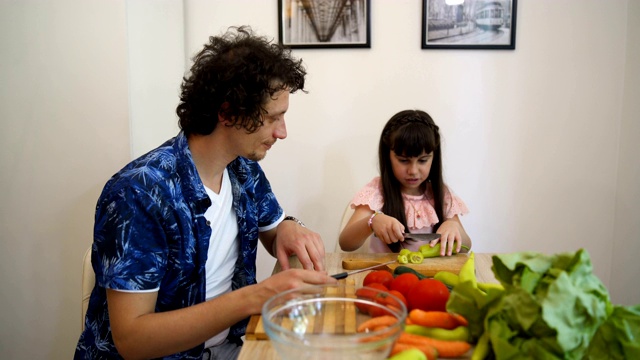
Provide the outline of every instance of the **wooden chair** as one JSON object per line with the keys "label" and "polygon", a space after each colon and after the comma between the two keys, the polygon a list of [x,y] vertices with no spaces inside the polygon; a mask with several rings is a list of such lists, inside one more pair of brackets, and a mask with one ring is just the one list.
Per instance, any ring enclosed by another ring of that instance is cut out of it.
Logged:
{"label": "wooden chair", "polygon": [[[355,210],[351,208],[350,203],[348,203],[343,213],[342,219],[338,233],[338,237],[350,219]],[[350,253],[369,253],[370,252],[369,248],[369,244],[370,238],[367,239],[360,248],[351,252]],[[350,252],[343,251],[340,247],[339,242],[340,241],[336,241],[335,252],[340,253],[348,253]]]}

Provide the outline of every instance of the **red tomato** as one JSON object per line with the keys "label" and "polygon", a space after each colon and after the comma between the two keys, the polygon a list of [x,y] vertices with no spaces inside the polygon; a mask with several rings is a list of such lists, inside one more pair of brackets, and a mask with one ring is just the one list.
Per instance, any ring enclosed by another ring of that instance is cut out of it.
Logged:
{"label": "red tomato", "polygon": [[[355,295],[360,299],[365,299],[363,300],[371,299],[372,296],[374,296],[374,292],[371,290],[363,288],[361,288],[356,290]],[[370,305],[365,303],[359,302],[355,302],[355,304],[359,311],[362,313],[368,314]]]}
{"label": "red tomato", "polygon": [[384,270],[374,270],[366,275],[363,281],[363,286],[367,286],[373,283],[378,283],[383,285],[387,288],[389,288],[391,282],[394,278],[391,272]]}
{"label": "red tomato", "polygon": [[[381,292],[372,289],[376,289],[382,291],[389,291],[384,285],[377,283],[370,283],[367,287],[363,287],[356,290],[355,295],[359,298],[361,298],[366,300],[375,301],[376,296]],[[370,312],[369,311],[370,306],[371,305],[359,302],[356,302],[356,305],[361,312],[366,314]]]}
{"label": "red tomato", "polygon": [[372,283],[366,286],[368,287],[388,292],[389,291],[388,287],[383,284],[379,283]]}
{"label": "red tomato", "polygon": [[[378,295],[375,300],[377,303],[393,308],[397,309],[401,308],[399,302],[402,302],[406,307],[408,306],[407,301],[404,295],[402,295],[399,291],[395,290],[391,290],[387,293],[379,294]],[[388,296],[392,294],[394,296]]]}
{"label": "red tomato", "polygon": [[443,283],[438,280],[432,279],[423,279],[413,286],[406,297],[408,304],[409,311],[415,309],[420,309],[426,311],[446,311],[446,304],[450,295],[448,288]]}
{"label": "red tomato", "polygon": [[407,298],[409,291],[413,286],[415,284],[421,280],[416,275],[411,273],[404,273],[395,277],[390,286],[390,290],[395,290],[399,292]]}
{"label": "red tomato", "polygon": [[[387,287],[379,283],[371,283],[363,287],[356,290],[356,295],[360,297],[367,298],[371,300],[372,300],[378,295],[380,291],[388,292],[389,290]],[[377,290],[372,290],[375,289]]]}
{"label": "red tomato", "polygon": [[386,306],[380,306],[372,305],[368,307],[368,312],[371,317],[377,317],[386,315],[390,315],[390,311],[388,310]]}
{"label": "red tomato", "polygon": [[[408,303],[405,296],[403,294],[396,290],[390,290],[389,292],[390,294],[395,296],[407,307],[408,307]],[[394,299],[393,304],[389,304],[391,305],[395,305],[395,300]],[[396,305],[398,308],[399,306]]]}
{"label": "red tomato", "polygon": [[355,304],[359,311],[364,314],[369,314],[369,310],[370,306],[371,305],[359,302],[356,302]]}

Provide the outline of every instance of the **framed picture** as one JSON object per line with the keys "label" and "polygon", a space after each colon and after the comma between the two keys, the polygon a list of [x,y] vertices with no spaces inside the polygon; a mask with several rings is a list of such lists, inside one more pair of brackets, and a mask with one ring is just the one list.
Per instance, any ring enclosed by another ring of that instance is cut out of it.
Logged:
{"label": "framed picture", "polygon": [[504,49],[511,50],[515,49],[516,19],[517,0],[423,0],[422,37],[422,49]]}
{"label": "framed picture", "polygon": [[278,0],[279,22],[279,40],[281,44],[291,48],[370,48],[370,0]]}

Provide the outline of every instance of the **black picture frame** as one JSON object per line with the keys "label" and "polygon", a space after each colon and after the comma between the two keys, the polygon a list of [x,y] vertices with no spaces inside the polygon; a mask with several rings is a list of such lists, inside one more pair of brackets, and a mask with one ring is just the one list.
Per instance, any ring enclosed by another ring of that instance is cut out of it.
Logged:
{"label": "black picture frame", "polygon": [[278,0],[279,32],[279,41],[284,47],[302,49],[325,48],[371,48],[370,23],[370,0]]}
{"label": "black picture frame", "polygon": [[447,5],[448,0],[423,0],[422,23],[422,49],[480,49],[515,50],[516,42],[516,26],[517,0],[471,0],[457,1],[463,4]]}

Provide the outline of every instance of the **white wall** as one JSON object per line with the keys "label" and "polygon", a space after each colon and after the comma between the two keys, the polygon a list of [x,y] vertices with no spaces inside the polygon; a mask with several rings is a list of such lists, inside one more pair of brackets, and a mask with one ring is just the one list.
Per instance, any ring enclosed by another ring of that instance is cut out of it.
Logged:
{"label": "white wall", "polygon": [[95,204],[106,179],[129,160],[130,148],[128,112],[127,50],[125,7],[123,1],[21,0],[0,2],[0,117],[2,128],[0,132],[0,324],[0,356],[4,359],[71,359],[80,332],[81,258],[91,242]]}
{"label": "white wall", "polygon": [[126,4],[127,20],[127,35],[129,75],[129,98],[130,102],[129,113],[132,140],[131,147],[133,159],[156,147],[165,140],[175,135],[179,129],[175,109],[179,102],[181,80],[185,69],[183,7],[182,1],[170,0],[127,0]]}
{"label": "white wall", "polygon": [[[377,173],[376,146],[380,130],[390,115],[404,108],[421,108],[431,113],[444,132],[446,180],[472,209],[463,220],[478,252],[534,250],[550,253],[586,247],[594,260],[595,271],[608,286],[615,302],[640,303],[640,290],[634,285],[640,266],[634,258],[640,244],[638,132],[640,82],[638,74],[640,10],[638,2],[623,0],[520,0],[517,21],[517,49],[513,51],[420,50],[420,0],[372,0],[372,49],[325,49],[293,51],[307,64],[309,94],[293,95],[287,119],[289,137],[274,147],[262,163],[283,206],[322,235],[329,250],[334,248],[342,210],[354,193]],[[178,85],[189,60],[208,38],[232,25],[249,24],[263,34],[277,39],[277,2],[259,0],[118,0],[8,0],[0,2],[0,77],[1,165],[0,222],[0,350],[3,358],[33,358],[70,359],[80,330],[80,260],[91,239],[95,202],[105,181],[131,158],[149,150],[175,133]],[[271,270],[274,261],[260,252],[261,279]]]}
{"label": "white wall", "polygon": [[640,136],[640,94],[640,52],[640,1],[628,1],[628,15],[625,64],[624,89],[620,134],[616,196],[614,235],[610,289],[613,299],[619,303],[630,305],[640,303],[640,288],[637,284],[640,273],[640,263],[637,258],[640,253],[640,196]]}

